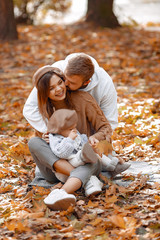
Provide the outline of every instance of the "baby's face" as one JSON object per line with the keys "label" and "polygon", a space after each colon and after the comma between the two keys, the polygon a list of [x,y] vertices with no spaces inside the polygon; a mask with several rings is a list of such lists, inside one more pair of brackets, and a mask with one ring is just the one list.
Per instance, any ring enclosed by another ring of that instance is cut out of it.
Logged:
{"label": "baby's face", "polygon": [[76,126],[78,125],[76,124],[74,124],[74,125],[68,128],[69,129],[61,130],[61,132],[59,132],[59,134],[65,137],[68,137],[71,132],[72,131],[77,132]]}

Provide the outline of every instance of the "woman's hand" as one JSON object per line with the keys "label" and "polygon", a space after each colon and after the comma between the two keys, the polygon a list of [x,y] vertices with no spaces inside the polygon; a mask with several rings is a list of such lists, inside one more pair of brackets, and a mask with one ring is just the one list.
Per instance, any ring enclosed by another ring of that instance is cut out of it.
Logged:
{"label": "woman's hand", "polygon": [[49,145],[49,133],[43,133],[42,135],[42,139],[48,143]]}
{"label": "woman's hand", "polygon": [[90,136],[89,138],[89,142],[90,144],[93,148],[97,146],[95,145],[100,141],[93,136]]}

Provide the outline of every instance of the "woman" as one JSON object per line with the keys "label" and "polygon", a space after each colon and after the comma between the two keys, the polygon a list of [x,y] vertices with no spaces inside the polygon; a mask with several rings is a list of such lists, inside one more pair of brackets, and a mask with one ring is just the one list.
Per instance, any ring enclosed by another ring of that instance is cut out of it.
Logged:
{"label": "woman", "polygon": [[[72,92],[66,91],[66,87],[64,81],[64,75],[59,69],[49,66],[45,66],[36,71],[33,77],[33,81],[38,91],[38,103],[39,111],[43,117],[47,125],[47,121],[56,109],[72,109],[76,110],[78,117],[77,129],[81,133],[87,134],[92,145],[94,145],[97,141],[106,139],[110,142],[112,132],[110,124],[106,119],[102,111],[92,96],[85,92],[78,91]],[[46,180],[53,183],[57,180],[55,176],[54,171],[67,175],[69,177],[61,189],[53,190],[45,200],[45,203],[51,208],[55,210],[67,209],[70,204],[75,204],[75,196],[72,194],[82,186],[84,186],[85,192],[87,196],[101,190],[102,184],[99,180],[95,179],[95,176],[98,176],[101,170],[101,165],[99,161],[75,168],[67,161],[63,159],[59,159],[54,155],[46,142],[40,137],[35,137],[30,139],[29,144],[29,149],[41,173]],[[91,135],[93,128],[95,130],[95,134]],[[42,135],[38,133],[38,136]]]}

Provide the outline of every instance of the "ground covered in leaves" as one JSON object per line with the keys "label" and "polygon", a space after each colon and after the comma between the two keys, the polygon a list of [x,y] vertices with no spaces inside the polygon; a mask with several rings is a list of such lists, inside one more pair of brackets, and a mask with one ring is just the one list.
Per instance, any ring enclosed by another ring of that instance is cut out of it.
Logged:
{"label": "ground covered in leaves", "polygon": [[1,84],[0,93],[0,191],[0,239],[6,240],[11,239],[38,239],[42,240],[61,239],[126,240],[131,239],[138,240],[155,240],[160,239],[160,184],[156,182],[150,186],[147,182],[147,176],[140,175],[136,176],[123,174],[123,180],[131,179],[131,184],[126,188],[117,185],[103,176],[104,186],[103,192],[96,197],[86,198],[82,191],[76,192],[77,200],[76,208],[71,207],[66,211],[51,211],[44,205],[43,199],[51,190],[38,187],[28,190],[28,183],[33,179],[35,166],[30,155],[27,145],[27,141],[34,133],[32,129],[22,116],[23,106],[32,87],[32,75],[37,68],[46,64],[51,64],[55,61],[62,59],[67,55],[73,52],[85,52],[97,59],[99,63],[111,76],[115,84],[118,93],[119,125],[113,135],[113,144],[117,152],[127,161],[146,161],[156,165],[159,161],[160,143],[160,121],[159,117],[160,111],[159,93],[160,71],[160,32],[151,32],[130,28],[123,28],[115,30],[105,29],[97,29],[91,26],[75,24],[70,26],[18,26],[19,40],[11,43],[0,43],[0,80]]}

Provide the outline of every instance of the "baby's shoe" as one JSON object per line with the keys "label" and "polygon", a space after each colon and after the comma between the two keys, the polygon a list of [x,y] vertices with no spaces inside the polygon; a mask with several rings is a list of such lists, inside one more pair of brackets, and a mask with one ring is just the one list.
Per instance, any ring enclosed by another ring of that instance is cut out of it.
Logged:
{"label": "baby's shoe", "polygon": [[102,191],[103,183],[95,176],[91,176],[89,180],[85,185],[84,187],[85,193],[85,194],[87,197],[91,195],[96,195]]}
{"label": "baby's shoe", "polygon": [[111,171],[109,172],[112,178],[116,176],[118,174],[122,172],[123,172],[128,169],[131,165],[132,164],[126,162],[122,164],[118,163],[114,171]]}
{"label": "baby's shoe", "polygon": [[103,154],[101,159],[102,163],[102,171],[114,171],[116,166],[118,162],[118,158],[114,157],[113,157],[110,155],[107,156]]}
{"label": "baby's shoe", "polygon": [[110,154],[108,154],[108,159],[109,157],[112,161],[112,165],[114,165],[116,167],[119,161],[119,159],[117,157]]}

